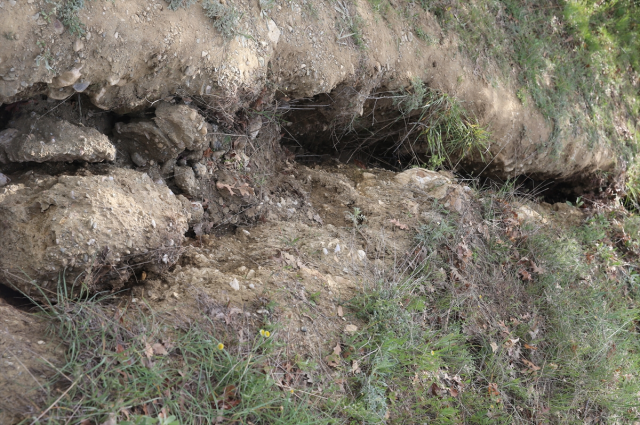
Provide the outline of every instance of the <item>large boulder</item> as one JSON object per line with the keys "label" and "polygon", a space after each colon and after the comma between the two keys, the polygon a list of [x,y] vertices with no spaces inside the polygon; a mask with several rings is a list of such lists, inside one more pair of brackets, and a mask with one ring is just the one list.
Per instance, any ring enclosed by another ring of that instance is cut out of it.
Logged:
{"label": "large boulder", "polygon": [[3,245],[0,261],[0,279],[35,298],[56,297],[59,283],[64,276],[67,287],[73,287],[76,292],[81,285],[92,291],[121,286],[133,271],[141,269],[157,271],[177,261],[181,243],[188,228],[186,215],[182,204],[166,186],[154,183],[147,174],[125,169],[114,169],[110,175],[70,176],[35,178],[25,184],[8,185],[0,190],[0,239]]}
{"label": "large boulder", "polygon": [[45,117],[32,123],[23,121],[17,123],[17,128],[9,128],[0,132],[0,163],[13,162],[48,162],[77,161],[93,162],[114,161],[116,154],[116,149],[105,135],[93,128],[77,126],[66,121]]}

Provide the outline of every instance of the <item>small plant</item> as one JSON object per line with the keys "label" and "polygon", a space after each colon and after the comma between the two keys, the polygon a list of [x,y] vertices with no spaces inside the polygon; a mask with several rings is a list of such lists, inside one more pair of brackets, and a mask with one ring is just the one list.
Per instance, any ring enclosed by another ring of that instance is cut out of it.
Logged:
{"label": "small plant", "polygon": [[226,38],[232,38],[236,33],[236,29],[240,16],[239,12],[235,8],[223,5],[217,0],[203,0],[203,7],[206,16],[213,20],[213,26]]}
{"label": "small plant", "polygon": [[36,65],[38,68],[43,62],[44,64],[46,69],[50,72],[55,73],[56,71],[52,64],[54,60],[54,58],[49,49],[46,49],[43,53],[39,54],[35,59]]}
{"label": "small plant", "polygon": [[353,212],[345,212],[345,219],[353,224],[353,227],[356,228],[362,224],[366,219],[366,216],[362,214],[362,212],[359,207],[354,207]]}
{"label": "small plant", "polygon": [[185,8],[185,9],[189,7],[197,1],[195,0],[167,0],[165,1],[169,4],[168,8],[174,11],[179,9],[180,8]]}
{"label": "small plant", "polygon": [[68,28],[69,32],[77,36],[81,36],[85,34],[85,26],[80,20],[79,15],[79,11],[83,9],[85,4],[83,0],[68,0],[56,8],[56,15],[63,25]]}
{"label": "small plant", "polygon": [[522,88],[520,88],[516,93],[517,98],[519,99],[523,106],[527,106],[527,93],[526,89]]}

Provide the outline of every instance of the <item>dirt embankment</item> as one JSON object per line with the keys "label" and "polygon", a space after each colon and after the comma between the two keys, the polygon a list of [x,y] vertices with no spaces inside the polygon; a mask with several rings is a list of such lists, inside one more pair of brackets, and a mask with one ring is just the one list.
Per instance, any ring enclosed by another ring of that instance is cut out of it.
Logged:
{"label": "dirt embankment", "polygon": [[[593,146],[580,136],[556,140],[553,126],[532,107],[523,107],[509,86],[493,87],[459,51],[455,40],[443,34],[432,16],[418,7],[392,1],[395,11],[373,11],[365,1],[357,6],[339,2],[289,2],[283,3],[233,2],[239,19],[232,25],[235,37],[223,37],[198,4],[172,11],[164,1],[88,2],[78,15],[87,32],[80,38],[68,32],[55,17],[48,17],[52,5],[41,0],[28,3],[4,2],[0,22],[6,36],[0,52],[0,103],[10,103],[44,93],[51,99],[65,99],[80,91],[97,107],[122,113],[147,109],[160,99],[177,94],[198,98],[227,123],[241,107],[257,109],[275,99],[279,101],[278,113],[290,112],[287,117],[293,123],[287,134],[306,147],[335,146],[356,135],[335,136],[356,120],[371,122],[369,130],[375,132],[385,128],[385,122],[399,115],[393,96],[417,78],[431,88],[458,97],[467,111],[492,132],[488,151],[469,160],[466,169],[503,178],[529,174],[537,179],[577,180],[596,171],[612,172],[620,170],[613,150],[604,144]],[[401,140],[405,132],[401,125],[388,136],[395,141]],[[411,146],[417,154],[426,147]],[[581,134],[577,131],[562,134]]]}
{"label": "dirt embankment", "polygon": [[[483,232],[473,217],[472,191],[447,174],[417,169],[398,174],[372,167],[366,171],[334,162],[332,167],[308,168],[294,163],[292,152],[280,146],[283,137],[310,150],[331,146],[339,151],[359,133],[341,131],[357,119],[374,132],[386,131],[384,143],[394,143],[406,136],[406,126],[385,124],[411,122],[412,114],[402,117],[393,97],[419,79],[427,87],[459,98],[465,109],[492,132],[485,158],[469,158],[466,167],[501,177],[523,174],[574,181],[597,170],[617,171],[614,153],[605,146],[588,147],[583,139],[552,140],[553,128],[537,111],[522,106],[508,87],[491,87],[458,52],[455,41],[442,34],[432,16],[416,7],[408,6],[429,43],[417,38],[406,16],[394,12],[383,16],[363,4],[357,7],[339,2],[268,4],[238,1],[234,37],[223,37],[198,4],[172,11],[164,1],[86,2],[78,17],[86,28],[82,38],[72,34],[51,13],[52,3],[37,0],[32,2],[0,1],[0,26],[5,32],[0,48],[0,241],[0,283],[16,288],[38,301],[54,300],[62,292],[132,289],[131,303],[142,299],[161,310],[195,307],[203,296],[232,309],[209,314],[227,321],[225,314],[265,314],[264,304],[284,290],[292,303],[282,315],[298,333],[301,350],[325,344],[321,333],[307,332],[309,316],[295,308],[298,301],[322,292],[318,318],[357,292],[363,273],[376,273],[394,267],[398,258],[413,254],[411,231],[422,220],[439,221],[434,202],[467,218],[472,232]],[[9,353],[3,365],[12,368],[7,377],[41,375],[34,363],[47,356],[31,346],[36,337],[15,339],[20,327],[0,339],[6,350],[33,350],[33,363],[17,364]],[[40,394],[30,395],[30,407],[12,406],[10,394],[0,392],[0,410],[8,423],[38,405]],[[325,326],[343,326],[338,318]]]}

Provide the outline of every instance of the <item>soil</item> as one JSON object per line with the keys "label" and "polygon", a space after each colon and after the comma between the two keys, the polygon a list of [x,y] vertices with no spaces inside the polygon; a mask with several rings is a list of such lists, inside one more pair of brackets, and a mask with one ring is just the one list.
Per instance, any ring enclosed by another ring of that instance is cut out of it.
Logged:
{"label": "soil", "polygon": [[[358,6],[329,2],[290,2],[261,7],[257,2],[233,2],[241,15],[232,38],[222,37],[198,5],[171,11],[166,2],[139,0],[122,3],[87,3],[78,15],[87,32],[79,38],[62,27],[57,19],[46,17],[52,6],[43,0],[24,3],[3,0],[0,22],[8,38],[0,51],[0,104],[28,99],[41,92],[53,99],[70,99],[78,89],[97,107],[122,113],[148,109],[161,99],[180,94],[200,100],[216,118],[229,123],[241,108],[259,109],[276,98],[279,111],[293,124],[288,134],[303,145],[313,147],[339,144],[351,136],[335,137],[357,116],[372,121],[371,131],[377,131],[375,123],[399,115],[392,98],[418,78],[430,88],[456,96],[471,115],[491,131],[490,162],[479,156],[469,159],[465,168],[470,172],[490,174],[502,179],[525,174],[540,179],[579,180],[597,170],[616,173],[622,170],[611,147],[604,144],[591,145],[580,131],[566,131],[561,141],[554,138],[554,126],[533,107],[522,105],[509,85],[492,86],[492,76],[481,74],[476,66],[460,54],[455,37],[444,34],[432,15],[417,6],[391,1],[392,10],[382,13],[371,10],[366,2]],[[418,27],[431,42],[422,41],[413,33]]]}
{"label": "soil", "polygon": [[[323,356],[341,334],[361,325],[346,303],[378,278],[412,268],[423,253],[416,249],[415,232],[422,224],[452,219],[462,224],[469,238],[482,236],[481,203],[472,189],[449,172],[413,168],[399,173],[377,166],[350,147],[353,135],[343,130],[356,118],[371,123],[372,134],[400,114],[392,98],[418,78],[430,88],[455,96],[492,134],[486,158],[470,158],[462,167],[499,178],[527,175],[564,180],[586,191],[608,183],[586,179],[599,169],[617,177],[622,169],[609,146],[589,146],[580,136],[551,143],[554,128],[535,109],[521,105],[510,86],[493,87],[458,50],[456,40],[442,33],[432,15],[417,7],[391,2],[414,15],[414,21],[393,12],[381,16],[364,3],[356,7],[342,2],[286,2],[261,9],[258,2],[235,2],[241,13],[234,38],[223,38],[198,6],[172,11],[164,1],[86,2],[79,16],[87,31],[79,38],[46,14],[52,7],[48,1],[19,2],[0,0],[0,27],[6,30],[0,49],[0,229],[4,250],[0,255],[0,284],[16,288],[39,302],[55,301],[60,290],[111,291],[120,303],[137,303],[159,314],[186,319],[203,314],[227,323],[241,317],[278,322],[288,348],[303,356]],[[46,332],[44,320],[10,305],[0,304],[5,324],[0,327],[0,423],[11,423],[39,411],[41,393],[26,390],[49,376],[39,360],[61,365],[65,346]],[[521,205],[517,215],[543,223],[556,215],[565,220],[582,220],[581,212],[565,205]],[[434,43],[417,39],[412,30],[416,21]],[[294,162],[309,153],[315,162]],[[402,127],[388,137],[402,138]]]}

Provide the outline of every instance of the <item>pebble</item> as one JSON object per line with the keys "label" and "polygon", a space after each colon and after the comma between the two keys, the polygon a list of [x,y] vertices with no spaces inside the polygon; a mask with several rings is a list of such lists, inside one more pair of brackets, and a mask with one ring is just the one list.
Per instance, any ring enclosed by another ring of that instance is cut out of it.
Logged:
{"label": "pebble", "polygon": [[193,167],[194,172],[197,178],[204,178],[207,174],[207,168],[204,164],[198,163],[196,163]]}
{"label": "pebble", "polygon": [[240,286],[238,281],[235,277],[229,284],[233,290],[238,291],[240,290]]}
{"label": "pebble", "polygon": [[307,328],[303,326],[303,327],[300,328],[300,330],[304,333],[308,332],[307,331]]}
{"label": "pebble", "polygon": [[59,35],[63,33],[65,29],[63,24],[58,19],[54,19],[52,23],[53,25],[54,32]]}
{"label": "pebble", "polygon": [[[248,279],[252,279],[254,278],[256,273],[255,270],[251,269],[247,274],[246,278]],[[250,286],[251,288],[251,285]]]}
{"label": "pebble", "polygon": [[131,156],[131,159],[136,165],[141,167],[146,165],[147,163],[146,159],[139,154],[138,152],[134,152]]}
{"label": "pebble", "polygon": [[255,289],[255,285],[252,283],[251,283],[248,285],[250,289]]}
{"label": "pebble", "polygon": [[82,40],[80,39],[76,39],[73,44],[73,48],[74,52],[78,52],[84,49],[84,44]]}
{"label": "pebble", "polygon": [[91,84],[90,81],[84,81],[83,79],[83,81],[73,84],[73,87],[76,92],[81,93],[85,91],[89,86]]}
{"label": "pebble", "polygon": [[1,173],[0,174],[0,187],[7,185],[10,181],[10,179],[5,175]]}

